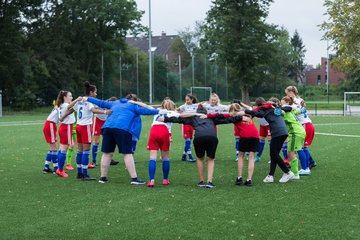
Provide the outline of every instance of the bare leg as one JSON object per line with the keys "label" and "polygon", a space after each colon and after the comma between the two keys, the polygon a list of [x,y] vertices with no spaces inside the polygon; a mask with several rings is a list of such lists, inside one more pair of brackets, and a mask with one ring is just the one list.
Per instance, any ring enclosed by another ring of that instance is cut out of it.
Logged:
{"label": "bare leg", "polygon": [[137,175],[134,161],[133,156],[132,154],[123,154],[124,158],[125,165],[131,178],[137,178]]}
{"label": "bare leg", "polygon": [[197,158],[197,164],[198,176],[199,174],[200,181],[204,181],[204,157],[202,158]]}
{"label": "bare leg", "polygon": [[255,153],[253,152],[249,152],[248,168],[248,173],[247,180],[252,180],[252,178],[254,170],[254,159]]}
{"label": "bare leg", "polygon": [[111,153],[104,153],[102,154],[101,165],[101,177],[106,177],[108,175],[109,165],[110,167],[110,162],[113,156],[113,152]]}
{"label": "bare leg", "polygon": [[239,152],[238,168],[238,177],[242,176],[244,161],[244,154],[246,153],[242,152]]}
{"label": "bare leg", "polygon": [[215,163],[214,159],[208,157],[207,159],[208,167],[208,177],[207,175],[208,182],[212,182],[213,181],[214,167],[214,161]]}

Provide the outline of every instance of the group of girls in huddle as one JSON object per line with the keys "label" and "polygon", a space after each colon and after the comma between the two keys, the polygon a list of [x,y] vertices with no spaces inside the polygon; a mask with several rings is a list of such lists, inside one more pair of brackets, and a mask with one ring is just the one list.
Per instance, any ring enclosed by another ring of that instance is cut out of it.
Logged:
{"label": "group of girls in huddle", "polygon": [[[78,147],[78,152],[76,158],[78,173],[77,178],[84,180],[94,180],[87,173],[92,136],[91,132],[101,132],[100,128],[94,127],[95,131],[91,130],[94,113],[104,115],[99,118],[103,124],[107,115],[122,104],[126,104],[125,109],[132,109],[131,104],[136,105],[143,109],[153,109],[143,114],[154,115],[147,146],[150,153],[148,167],[149,176],[148,187],[155,187],[155,180],[157,153],[161,152],[163,176],[162,185],[169,185],[171,131],[172,123],[180,123],[185,144],[182,160],[196,163],[199,177],[198,187],[214,188],[213,178],[216,152],[218,142],[216,124],[234,123],[234,131],[238,172],[235,183],[237,185],[253,186],[252,180],[255,163],[260,160],[265,144],[265,139],[268,138],[270,147],[270,171],[263,181],[268,184],[274,182],[274,173],[278,165],[284,174],[279,181],[283,183],[300,179],[300,175],[310,175],[310,168],[317,165],[312,159],[308,147],[314,138],[314,129],[304,107],[305,103],[298,95],[296,87],[290,86],[285,91],[287,95],[279,101],[275,97],[266,102],[263,98],[256,99],[255,104],[252,108],[235,99],[230,105],[221,105],[219,97],[213,93],[208,102],[198,103],[195,96],[188,94],[185,98],[185,104],[176,109],[175,103],[168,98],[164,99],[156,112],[154,108],[136,100],[127,99],[118,101],[115,105],[96,99],[96,87],[86,82],[86,97],[80,97],[73,101],[70,92],[61,91],[57,100],[57,105],[49,116],[44,126],[44,133],[50,148],[45,161],[44,172],[52,172],[49,166],[50,162],[54,162],[54,170],[60,177],[68,177],[63,168],[67,149],[71,143],[71,125],[76,121],[73,112],[77,111],[77,123],[76,127]],[[101,167],[101,177],[99,182],[103,183],[107,182],[108,163],[112,156],[108,159],[106,150],[108,141],[103,141],[103,157]],[[127,155],[130,150],[123,151],[129,144],[134,146],[134,133],[130,139],[126,138],[114,139],[115,143],[119,148],[119,152]],[[289,160],[290,170],[279,154],[287,143],[287,152]],[[59,130],[60,142],[60,148],[58,152],[56,146],[56,125],[57,121],[61,121]],[[248,159],[248,171],[246,181],[242,176],[245,155]],[[144,182],[128,170],[132,178],[132,183],[143,184]],[[257,117],[260,122],[260,134],[254,122],[252,117]],[[191,145],[193,135],[196,159],[192,156]],[[141,118],[135,118],[140,129],[135,129],[140,135],[141,125]],[[98,136],[93,147],[96,153],[100,140]],[[207,159],[207,176],[206,181],[204,176],[205,166],[205,155]],[[101,105],[102,109],[95,107],[91,102]],[[301,167],[299,171],[299,162],[297,155],[299,156]],[[142,111],[136,110],[138,115]]]}

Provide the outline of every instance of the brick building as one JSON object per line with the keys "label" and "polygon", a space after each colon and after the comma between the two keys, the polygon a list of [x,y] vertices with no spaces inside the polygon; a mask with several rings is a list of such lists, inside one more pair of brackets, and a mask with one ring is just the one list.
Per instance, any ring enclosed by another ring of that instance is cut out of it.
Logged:
{"label": "brick building", "polygon": [[[312,66],[307,66],[306,70],[305,71],[305,84],[308,85],[325,85],[327,82],[327,74],[326,70],[327,62],[327,58],[323,57],[322,56],[321,61],[320,68],[315,68]],[[329,84],[333,85],[337,85],[342,80],[346,80],[347,78],[345,74],[337,71],[333,68],[332,68],[330,63],[329,74]]]}

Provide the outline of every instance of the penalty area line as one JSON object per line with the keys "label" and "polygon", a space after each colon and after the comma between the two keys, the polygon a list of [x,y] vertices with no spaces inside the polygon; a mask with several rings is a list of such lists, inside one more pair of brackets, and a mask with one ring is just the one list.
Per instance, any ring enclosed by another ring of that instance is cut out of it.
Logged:
{"label": "penalty area line", "polygon": [[360,135],[349,135],[341,134],[325,133],[321,133],[317,132],[314,134],[318,135],[333,136],[348,137],[356,138],[360,138]]}

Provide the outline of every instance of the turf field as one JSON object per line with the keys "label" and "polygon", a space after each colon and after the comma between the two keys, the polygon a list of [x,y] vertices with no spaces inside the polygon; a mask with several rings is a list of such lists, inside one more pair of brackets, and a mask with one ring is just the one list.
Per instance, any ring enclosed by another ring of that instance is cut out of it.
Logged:
{"label": "turf field", "polygon": [[[318,164],[309,177],[302,177],[300,181],[285,184],[275,183],[268,186],[261,181],[268,173],[268,146],[266,146],[261,162],[255,165],[254,187],[235,186],[236,166],[234,159],[233,125],[219,127],[219,140],[214,181],[217,187],[213,189],[198,188],[194,185],[198,180],[195,164],[180,161],[183,143],[181,139],[178,125],[173,126],[173,139],[171,159],[170,186],[157,185],[152,189],[142,186],[131,186],[123,162],[116,166],[111,166],[108,185],[96,182],[83,182],[75,179],[75,173],[71,171],[69,179],[62,179],[54,175],[42,175],[42,168],[47,148],[42,132],[42,123],[47,115],[38,114],[34,115],[17,115],[0,118],[0,239],[250,239],[360,239],[360,197],[359,170],[360,117],[312,117],[317,133],[311,152]],[[142,135],[135,155],[139,177],[147,180],[147,170],[148,154],[146,146],[151,118],[144,117]],[[156,180],[160,183],[162,165],[158,164]],[[99,168],[89,170],[91,176],[99,177]],[[280,178],[281,172],[277,169],[276,180]]]}

